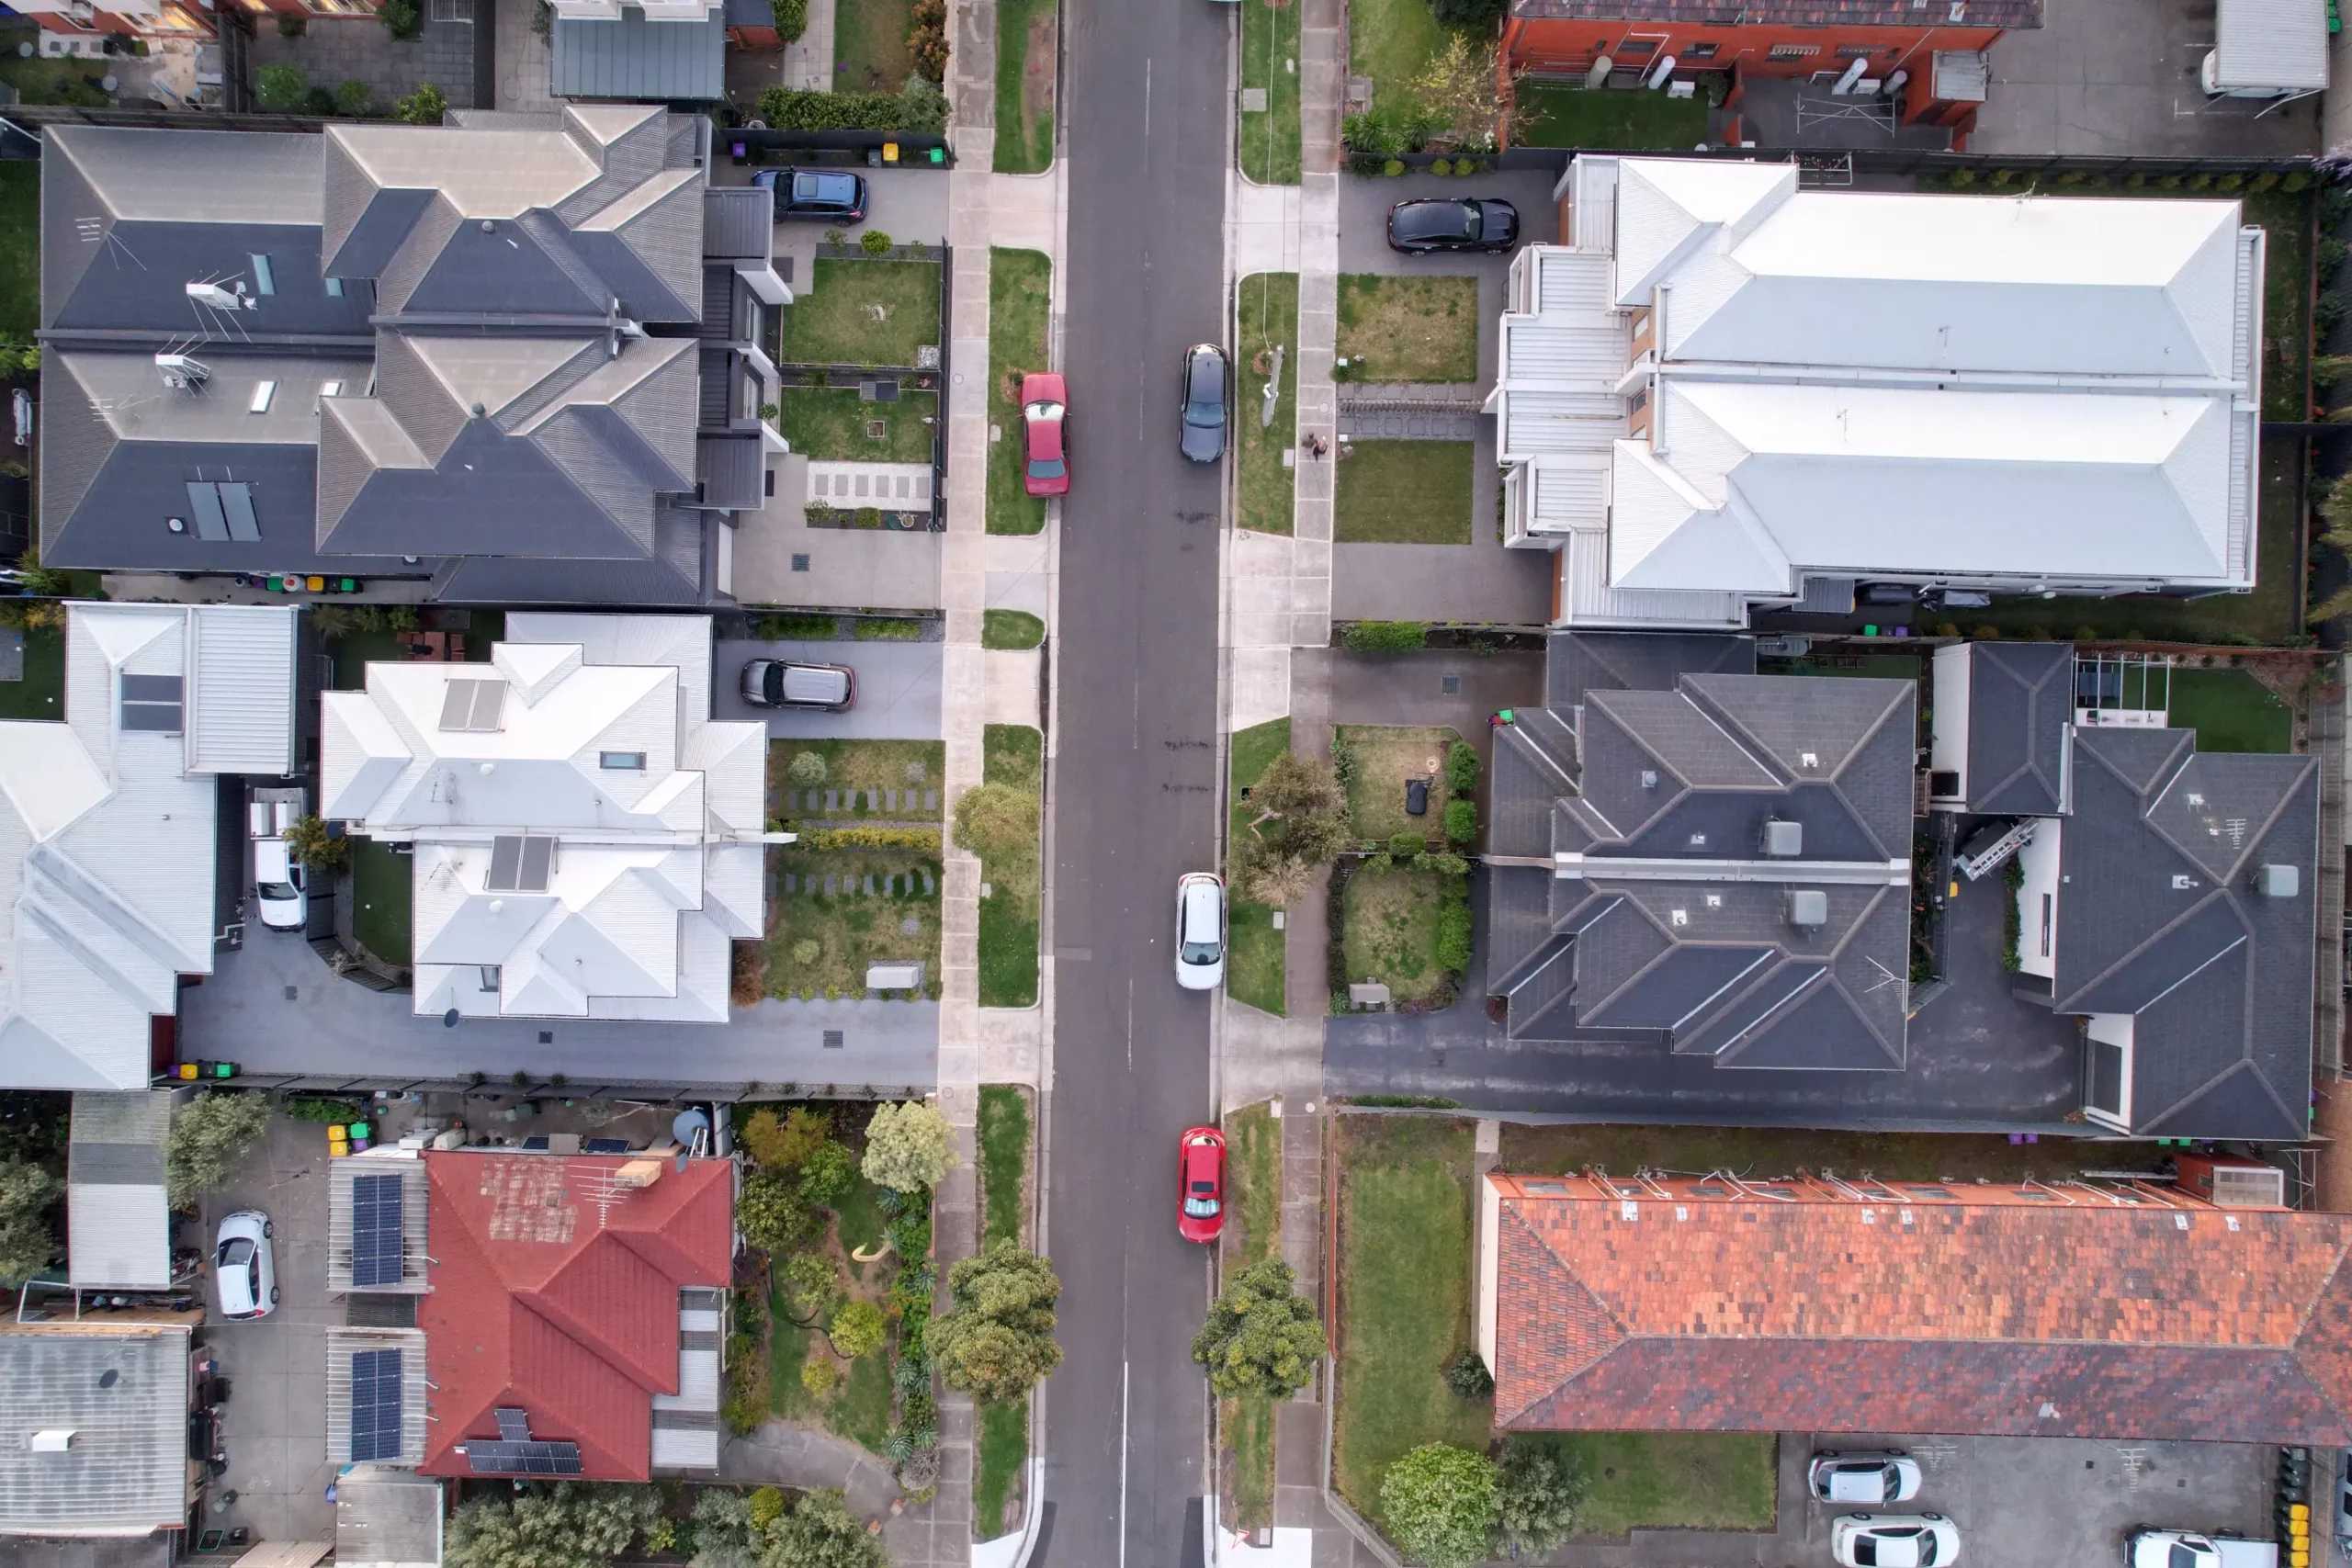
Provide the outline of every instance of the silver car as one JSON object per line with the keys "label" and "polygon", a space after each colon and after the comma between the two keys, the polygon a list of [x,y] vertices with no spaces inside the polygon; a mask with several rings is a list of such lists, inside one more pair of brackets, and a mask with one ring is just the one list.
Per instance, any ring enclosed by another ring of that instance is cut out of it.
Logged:
{"label": "silver car", "polygon": [[1177,898],[1176,979],[1182,988],[1208,991],[1222,984],[1225,975],[1227,929],[1225,884],[1211,873],[1189,873],[1180,878]]}
{"label": "silver car", "polygon": [[1842,1568],[1947,1568],[1961,1558],[1959,1533],[1951,1521],[1935,1513],[1914,1516],[1860,1513],[1838,1516],[1831,1524],[1831,1544],[1834,1560]]}
{"label": "silver car", "polygon": [[1919,1465],[1900,1450],[1862,1452],[1821,1451],[1814,1456],[1808,1470],[1809,1489],[1816,1499],[1831,1503],[1872,1506],[1887,1503],[1908,1501],[1917,1495],[1922,1483]]}
{"label": "silver car", "polygon": [[854,704],[854,672],[846,666],[763,659],[747,661],[741,675],[740,693],[745,703],[757,706],[809,708],[837,712],[847,710]]}

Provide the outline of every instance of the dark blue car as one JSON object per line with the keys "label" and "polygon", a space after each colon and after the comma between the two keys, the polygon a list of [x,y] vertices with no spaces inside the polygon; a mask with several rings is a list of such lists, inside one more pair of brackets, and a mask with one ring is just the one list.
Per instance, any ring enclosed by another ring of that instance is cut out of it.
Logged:
{"label": "dark blue car", "polygon": [[867,212],[868,186],[863,176],[848,171],[788,168],[761,169],[753,175],[753,184],[772,189],[776,220],[820,220],[846,224],[863,221]]}

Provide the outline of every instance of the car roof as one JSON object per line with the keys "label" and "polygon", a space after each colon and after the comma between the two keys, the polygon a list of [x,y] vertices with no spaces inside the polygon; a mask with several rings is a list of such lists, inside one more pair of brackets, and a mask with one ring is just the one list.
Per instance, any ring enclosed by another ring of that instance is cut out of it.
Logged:
{"label": "car roof", "polygon": [[289,848],[286,840],[277,837],[254,840],[256,880],[267,882],[281,882],[289,880],[291,864]]}
{"label": "car roof", "polygon": [[828,666],[786,663],[783,682],[783,694],[786,700],[804,702],[840,702],[849,694],[849,675],[843,671]]}
{"label": "car roof", "polygon": [[1217,934],[1217,919],[1222,900],[1222,890],[1214,880],[1204,879],[1197,881],[1188,881],[1183,887],[1182,900],[1185,931],[1188,937],[1196,933],[1204,939],[1214,939]]}

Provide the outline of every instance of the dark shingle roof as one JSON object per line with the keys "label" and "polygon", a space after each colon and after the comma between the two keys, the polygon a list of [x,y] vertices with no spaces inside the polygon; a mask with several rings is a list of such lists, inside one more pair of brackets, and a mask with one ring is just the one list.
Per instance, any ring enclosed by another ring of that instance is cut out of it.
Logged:
{"label": "dark shingle roof", "polygon": [[2064,767],[2073,711],[2075,660],[2071,645],[1982,641],[1966,645],[1969,668],[1967,783],[1968,810],[1984,814],[2052,816],[2065,810]]}

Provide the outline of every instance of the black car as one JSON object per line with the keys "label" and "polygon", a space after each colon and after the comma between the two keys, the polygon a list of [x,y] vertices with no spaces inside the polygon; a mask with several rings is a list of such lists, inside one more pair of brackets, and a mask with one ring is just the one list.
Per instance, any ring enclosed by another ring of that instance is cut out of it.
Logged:
{"label": "black car", "polygon": [[868,209],[868,186],[863,176],[844,170],[785,168],[757,170],[752,183],[772,189],[775,199],[775,215],[777,220],[822,220],[846,224],[863,221]]}
{"label": "black car", "polygon": [[1198,462],[1216,462],[1222,457],[1227,437],[1227,364],[1223,350],[1214,344],[1198,344],[1186,350],[1182,385],[1182,409],[1180,446],[1184,457]]}
{"label": "black car", "polygon": [[1507,201],[1466,198],[1427,198],[1400,202],[1392,208],[1388,222],[1388,242],[1392,249],[1408,253],[1473,252],[1508,252],[1519,238],[1519,218],[1514,207]]}

